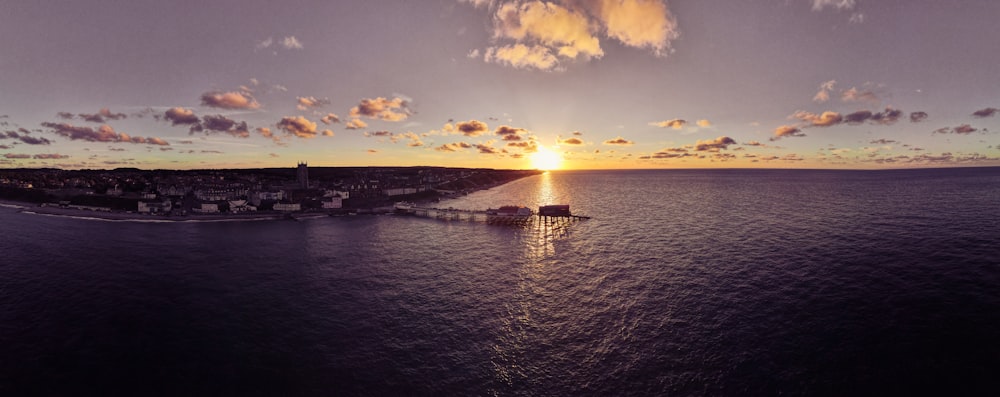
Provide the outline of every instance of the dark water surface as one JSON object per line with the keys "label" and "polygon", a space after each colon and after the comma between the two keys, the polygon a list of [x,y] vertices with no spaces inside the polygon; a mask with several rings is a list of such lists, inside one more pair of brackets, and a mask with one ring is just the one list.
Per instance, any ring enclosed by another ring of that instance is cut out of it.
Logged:
{"label": "dark water surface", "polygon": [[25,214],[0,207],[0,395],[676,395],[869,395],[904,394],[989,395],[1000,387],[1000,168],[874,172],[750,170],[552,172],[441,204],[475,210],[514,202],[530,206],[560,202],[594,218],[562,227],[514,227],[396,216],[365,216],[289,221],[202,223],[146,223],[95,221]]}

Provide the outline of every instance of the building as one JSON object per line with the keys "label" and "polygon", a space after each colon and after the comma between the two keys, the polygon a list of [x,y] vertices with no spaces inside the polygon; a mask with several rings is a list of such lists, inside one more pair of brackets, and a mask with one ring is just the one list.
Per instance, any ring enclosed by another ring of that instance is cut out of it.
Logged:
{"label": "building", "polygon": [[276,211],[290,212],[295,211],[301,211],[301,204],[297,203],[275,203],[273,209]]}
{"label": "building", "polygon": [[161,200],[163,201],[144,199],[137,202],[137,213],[163,214],[171,212],[172,208],[172,204],[170,200]]}
{"label": "building", "polygon": [[306,162],[299,162],[297,170],[297,179],[300,189],[308,189],[309,187],[308,170]]}

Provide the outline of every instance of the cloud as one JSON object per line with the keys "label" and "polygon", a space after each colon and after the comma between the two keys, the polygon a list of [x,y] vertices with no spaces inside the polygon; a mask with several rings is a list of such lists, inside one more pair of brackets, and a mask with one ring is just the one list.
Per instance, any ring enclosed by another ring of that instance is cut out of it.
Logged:
{"label": "cloud", "polygon": [[582,136],[583,134],[582,132],[578,131],[574,131],[571,133],[575,136]]}
{"label": "cloud", "polygon": [[72,140],[80,140],[92,142],[126,142],[140,144],[169,145],[166,141],[156,138],[147,139],[142,137],[132,137],[125,133],[116,132],[110,125],[103,125],[96,130],[88,127],[78,127],[65,123],[60,123],[42,122],[42,126],[53,130],[53,133],[66,137]]}
{"label": "cloud", "polygon": [[398,97],[391,99],[387,99],[383,97],[379,97],[374,99],[362,99],[358,106],[353,107],[350,111],[350,116],[356,118],[361,116],[388,121],[401,121],[406,119],[410,114],[407,101]]}
{"label": "cloud", "polygon": [[532,68],[542,70],[552,70],[559,62],[557,58],[551,53],[549,48],[539,45],[528,46],[520,43],[498,47],[492,47],[486,50],[484,57],[485,62],[493,62],[517,68]]}
{"label": "cloud", "polygon": [[189,125],[198,123],[199,119],[192,110],[179,107],[173,107],[164,112],[164,118],[172,123],[172,125]]}
{"label": "cloud", "polygon": [[993,117],[996,113],[1000,112],[1000,109],[996,108],[989,107],[975,111],[972,115],[975,117],[980,118]]}
{"label": "cloud", "polygon": [[731,138],[727,136],[720,136],[713,140],[698,140],[695,146],[695,151],[707,151],[716,152],[723,149],[727,149],[729,145],[736,144],[736,141]]}
{"label": "cloud", "polygon": [[933,132],[935,134],[944,134],[948,133],[966,135],[970,134],[974,132],[978,131],[978,129],[973,127],[968,124],[964,124],[951,128],[946,127],[938,129]]}
{"label": "cloud", "polygon": [[468,120],[470,121],[460,122],[455,125],[455,129],[461,133],[466,136],[473,137],[481,135],[488,132],[488,126],[486,123],[476,120]]}
{"label": "cloud", "polygon": [[483,144],[475,144],[474,147],[478,150],[480,154],[498,154],[499,150],[489,145]]}
{"label": "cloud", "polygon": [[72,113],[66,112],[57,112],[57,117],[68,120],[74,118],[74,116]]}
{"label": "cloud", "polygon": [[269,37],[256,43],[255,47],[255,51],[263,49],[268,48],[273,44],[273,37]]}
{"label": "cloud", "polygon": [[887,108],[882,112],[874,113],[870,119],[872,123],[880,124],[885,125],[890,125],[895,123],[902,117],[903,113],[901,110]]}
{"label": "cloud", "polygon": [[317,124],[310,121],[304,117],[300,116],[294,117],[283,117],[282,120],[277,123],[277,127],[282,130],[288,135],[293,135],[300,138],[313,138],[317,136]]}
{"label": "cloud", "polygon": [[22,154],[6,153],[5,155],[4,153],[4,158],[9,159],[30,159],[32,155],[28,154]]}
{"label": "cloud", "polygon": [[43,137],[33,137],[27,129],[19,128],[20,133],[17,131],[10,130],[0,133],[0,139],[16,139],[23,143],[30,145],[49,145],[53,142]]}
{"label": "cloud", "polygon": [[712,124],[709,120],[705,119],[699,119],[701,120],[697,120],[696,124],[700,127],[703,128],[707,128],[712,126]]}
{"label": "cloud", "polygon": [[495,135],[502,137],[501,139],[505,141],[520,141],[523,139],[523,135],[527,134],[527,130],[520,128],[511,127],[506,125],[499,126],[494,132]]}
{"label": "cloud", "polygon": [[473,147],[473,146],[467,143],[463,142],[456,142],[442,145],[434,149],[437,151],[448,152],[454,152]]}
{"label": "cloud", "polygon": [[[598,57],[604,55],[597,38],[593,34],[591,25],[587,15],[557,4],[538,1],[531,1],[524,3],[509,2],[500,5],[495,13],[494,37],[513,40],[519,44],[490,49],[486,52],[502,53],[501,58],[515,66],[526,56],[539,56],[552,60],[544,62],[550,65],[538,69],[550,69],[557,61],[553,53],[568,59]],[[531,46],[526,46],[521,42],[529,42]]]}
{"label": "cloud", "polygon": [[862,110],[848,114],[844,116],[844,122],[851,124],[860,124],[865,122],[872,118],[873,114],[872,111]]}
{"label": "cloud", "polygon": [[870,144],[886,145],[894,143],[898,143],[898,141],[893,140],[889,140],[882,138],[883,139],[878,139],[870,141]]}
{"label": "cloud", "polygon": [[856,0],[812,0],[812,11],[820,11],[827,7],[834,8],[838,10],[850,10],[854,8],[856,4]]}
{"label": "cloud", "polygon": [[200,103],[204,106],[233,110],[248,109],[256,109],[261,106],[249,92],[220,92],[214,91],[202,94]]}
{"label": "cloud", "polygon": [[295,49],[299,50],[303,49],[302,43],[294,36],[287,36],[277,41],[275,41],[272,36],[257,42],[255,45],[255,51],[270,48],[272,45],[277,46],[290,50]]}
{"label": "cloud", "polygon": [[313,108],[317,108],[331,103],[331,101],[327,98],[318,99],[314,97],[297,97],[297,103],[296,107],[300,110],[305,111]]}
{"label": "cloud", "polygon": [[640,159],[667,159],[687,157],[695,155],[689,154],[687,149],[681,148],[667,148],[660,151],[656,152],[651,155],[647,156],[641,156]]}
{"label": "cloud", "polygon": [[819,91],[813,96],[813,101],[821,103],[828,101],[830,97],[830,93],[833,89],[836,82],[835,80],[830,80],[823,83],[819,85]]}
{"label": "cloud", "polygon": [[319,120],[325,124],[338,123],[340,122],[340,117],[333,113],[328,113],[328,114],[324,116]]}
{"label": "cloud", "polygon": [[352,119],[345,124],[345,128],[349,130],[361,129],[366,128],[368,127],[367,123],[366,123],[360,119]]}
{"label": "cloud", "polygon": [[365,132],[364,135],[366,137],[389,137],[393,136],[393,133],[388,131],[375,131],[371,132]]}
{"label": "cloud", "polygon": [[203,117],[201,123],[192,126],[190,133],[205,131],[208,132],[223,132],[235,137],[246,138],[250,136],[249,128],[246,122],[238,122],[221,115],[209,115]]}
{"label": "cloud", "polygon": [[911,112],[909,116],[911,122],[916,123],[921,122],[928,118],[929,116],[927,112],[919,111],[915,112]]}
{"label": "cloud", "polygon": [[680,36],[676,21],[664,2],[656,0],[601,0],[599,8],[600,20],[606,29],[609,36],[628,46],[652,50],[656,56],[665,56],[671,48],[670,42]]}
{"label": "cloud", "polygon": [[406,132],[397,136],[404,139],[408,139],[411,141],[407,143],[407,146],[412,147],[421,147],[425,144],[421,141],[420,136],[415,133],[411,132]]}
{"label": "cloud", "polygon": [[[647,49],[657,56],[664,56],[671,51],[670,42],[679,36],[676,21],[665,3],[660,0],[564,0],[551,2],[536,1],[506,2],[493,7],[493,37],[502,44],[485,49],[484,58],[485,62],[494,62],[518,68],[530,68],[542,70],[559,70],[563,61],[588,60],[603,57],[605,53],[601,46],[599,35],[616,40],[628,47]],[[477,6],[484,5],[483,1],[473,1]]]}
{"label": "cloud", "polygon": [[52,153],[54,154],[36,154],[32,156],[32,158],[37,159],[63,159],[71,157],[68,155],[56,154]]}
{"label": "cloud", "polygon": [[808,126],[815,127],[826,127],[836,125],[843,121],[843,117],[838,112],[826,111],[819,115],[804,111],[798,111],[788,117],[791,119],[797,119],[808,123]]}
{"label": "cloud", "polygon": [[281,41],[281,45],[286,49],[303,49],[303,46],[299,40],[294,36],[286,36]]}
{"label": "cloud", "polygon": [[[123,113],[113,113],[107,108],[102,108],[96,113],[90,114],[81,113],[77,115],[84,121],[98,123],[103,123],[107,120],[118,120],[127,118],[127,115]],[[68,119],[73,117],[66,117],[67,112],[61,112],[56,114],[61,118]]]}
{"label": "cloud", "polygon": [[866,83],[861,90],[855,87],[845,90],[841,94],[841,100],[845,102],[863,102],[878,103],[880,100],[878,95],[871,89],[872,85],[870,83]]}
{"label": "cloud", "polygon": [[559,143],[565,145],[583,145],[584,141],[578,138],[572,137],[574,138],[569,138],[564,140],[560,140]]}
{"label": "cloud", "polygon": [[277,154],[272,152],[272,153],[267,154],[270,156],[268,157],[276,158],[281,157]]}
{"label": "cloud", "polygon": [[750,142],[746,142],[742,145],[748,146],[764,147],[768,146],[757,141],[748,141]]}
{"label": "cloud", "polygon": [[537,142],[533,140],[527,141],[513,141],[507,142],[507,147],[514,147],[518,148],[522,150],[526,153],[532,153],[537,152],[538,148]]}
{"label": "cloud", "polygon": [[335,135],[333,131],[328,129],[322,131],[322,135],[325,136],[329,136],[331,137]]}
{"label": "cloud", "polygon": [[605,145],[631,145],[635,143],[619,136],[613,139],[607,140],[602,143]]}
{"label": "cloud", "polygon": [[53,142],[43,137],[34,137],[27,135],[23,135],[17,138],[22,142],[29,145],[49,145]]}
{"label": "cloud", "polygon": [[786,137],[803,137],[806,135],[797,127],[784,125],[776,128],[770,140],[773,141]]}
{"label": "cloud", "polygon": [[681,129],[687,124],[687,120],[677,119],[668,120],[657,122],[652,122],[648,124],[650,125],[665,128]]}

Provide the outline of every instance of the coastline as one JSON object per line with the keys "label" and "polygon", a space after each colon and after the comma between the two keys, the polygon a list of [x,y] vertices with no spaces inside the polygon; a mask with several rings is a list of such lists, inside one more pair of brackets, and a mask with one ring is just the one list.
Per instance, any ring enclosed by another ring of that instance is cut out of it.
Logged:
{"label": "coastline", "polygon": [[[354,213],[375,215],[392,212],[390,211],[378,211],[383,207],[367,208],[360,208],[351,210],[312,212],[286,212],[236,213],[168,215],[148,214],[133,212],[109,211],[102,211],[59,207],[51,203],[42,204],[38,203],[17,201],[8,199],[0,199],[0,207],[15,209],[18,212],[32,215],[53,216],[87,220],[118,222],[163,223],[226,222],[293,220],[332,216],[350,211]],[[440,203],[479,191],[491,189],[523,178],[516,178],[498,183],[491,183],[471,189],[464,190],[459,194],[454,194],[440,197],[436,200],[415,200],[421,204]]]}

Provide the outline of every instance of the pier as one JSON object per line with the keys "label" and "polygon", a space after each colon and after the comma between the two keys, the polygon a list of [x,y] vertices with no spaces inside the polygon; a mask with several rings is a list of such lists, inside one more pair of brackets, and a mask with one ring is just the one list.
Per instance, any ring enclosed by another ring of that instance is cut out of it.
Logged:
{"label": "pier", "polygon": [[575,215],[570,212],[568,205],[557,205],[541,206],[537,212],[531,210],[526,207],[512,206],[503,206],[498,209],[476,210],[471,210],[450,208],[420,207],[398,202],[395,207],[395,213],[407,215],[453,221],[481,222],[489,224],[521,226],[530,225],[536,223],[546,226],[556,226],[582,220],[590,219],[590,216]]}

